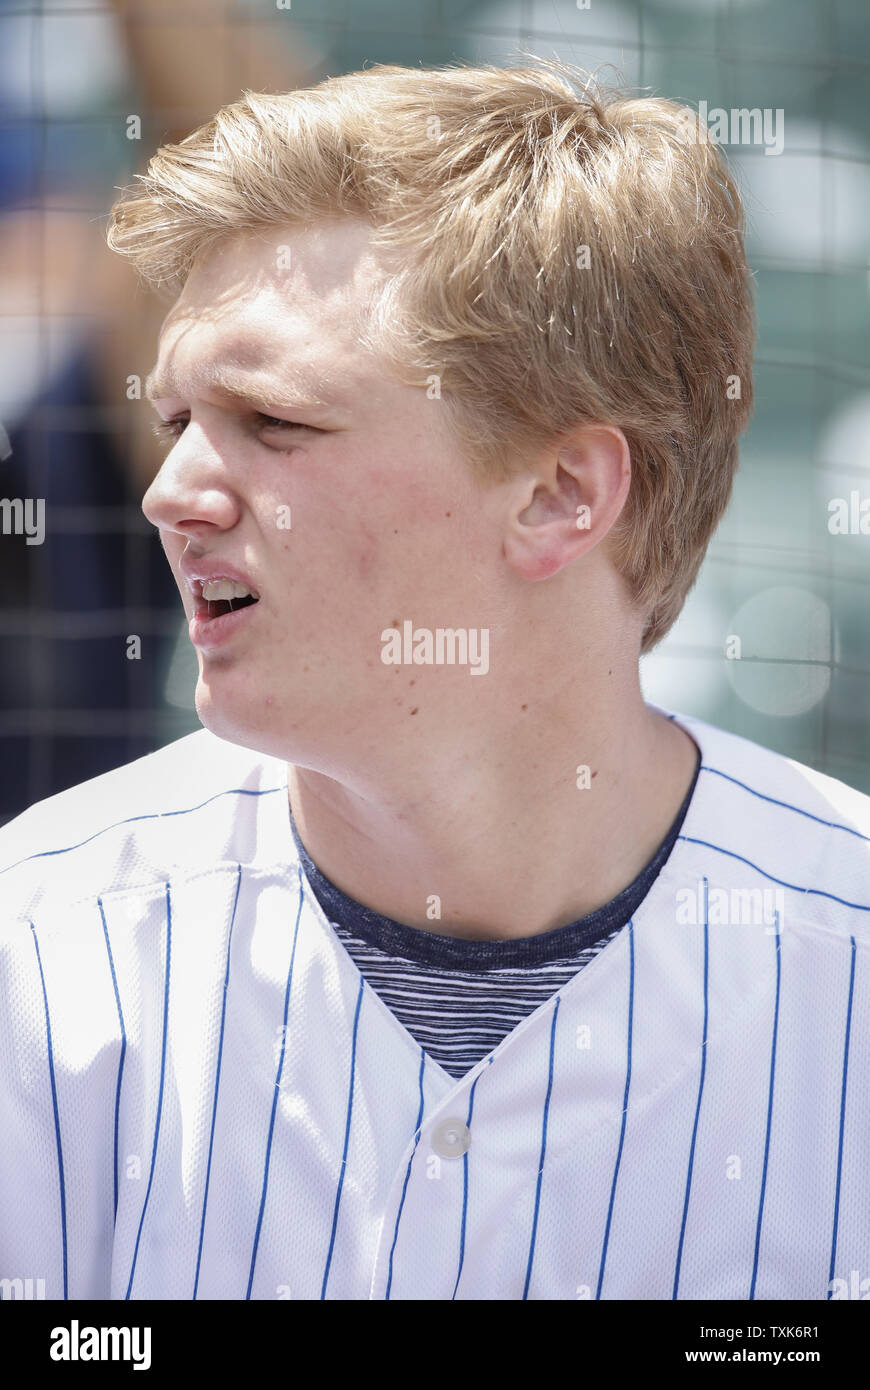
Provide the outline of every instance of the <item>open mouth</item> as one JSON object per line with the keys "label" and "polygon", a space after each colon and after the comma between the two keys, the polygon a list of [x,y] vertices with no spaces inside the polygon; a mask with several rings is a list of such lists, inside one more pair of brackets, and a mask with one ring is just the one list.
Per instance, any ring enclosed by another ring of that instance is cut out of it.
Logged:
{"label": "open mouth", "polygon": [[239,610],[257,603],[258,599],[250,594],[244,597],[236,599],[220,599],[206,602],[207,613],[206,615],[209,620],[223,616],[228,613]]}
{"label": "open mouth", "polygon": [[259,595],[242,583],[226,579],[216,579],[201,582],[198,586],[199,591],[197,607],[201,618],[206,621],[211,621],[253,605],[259,601]]}

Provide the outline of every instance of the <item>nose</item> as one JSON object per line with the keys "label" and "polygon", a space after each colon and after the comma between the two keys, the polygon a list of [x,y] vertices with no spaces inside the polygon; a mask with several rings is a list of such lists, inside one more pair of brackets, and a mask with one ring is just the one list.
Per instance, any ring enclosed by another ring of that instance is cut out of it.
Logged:
{"label": "nose", "polygon": [[228,531],[238,522],[240,515],[239,501],[231,487],[219,448],[202,427],[191,420],[173,446],[142,501],[142,510],[148,521],[162,531],[172,531],[188,537],[209,528]]}

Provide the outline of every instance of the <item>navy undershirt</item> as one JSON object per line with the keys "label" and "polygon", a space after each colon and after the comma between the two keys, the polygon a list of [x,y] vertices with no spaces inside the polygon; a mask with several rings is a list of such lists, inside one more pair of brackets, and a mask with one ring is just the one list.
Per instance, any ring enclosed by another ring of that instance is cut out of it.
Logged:
{"label": "navy undershirt", "polygon": [[519,939],[478,940],[442,935],[392,920],[352,899],[322,874],[303,847],[291,812],[291,828],[306,878],[329,923],[366,980],[427,1054],[456,1079],[490,1052],[524,1017],[553,995],[619,933],[645,899],[674,846],[694,792],[700,768],[699,753],[692,783],[663,843],[632,883],[605,905],[571,924]]}

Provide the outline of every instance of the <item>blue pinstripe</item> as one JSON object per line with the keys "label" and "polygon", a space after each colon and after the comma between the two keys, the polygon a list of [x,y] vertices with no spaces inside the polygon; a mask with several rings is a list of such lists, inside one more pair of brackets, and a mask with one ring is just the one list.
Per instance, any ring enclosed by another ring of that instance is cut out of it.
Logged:
{"label": "blue pinstripe", "polygon": [[[704,1014],[700,1077],[688,1162],[688,1168],[673,1287],[673,1299],[677,1299],[705,1077],[709,1012],[709,937],[706,904],[708,882],[705,877],[704,963],[703,968]],[[169,882],[166,886],[166,951],[160,1079],[151,1165],[125,1298],[130,1299],[143,1227],[155,1172],[164,1090],[167,1044],[172,916]],[[771,1048],[766,1132],[749,1299],[755,1299],[770,1147],[781,983],[781,940],[777,918],[776,947],[776,989]],[[625,1137],[631,1074],[635,961],[633,923],[629,922],[629,985],[627,1062],[622,1120],[605,1227],[596,1298],[601,1297],[618,1178]],[[843,1057],[838,1148],[829,1279],[834,1277],[839,1218],[848,1070],[856,961],[856,943],[853,935]],[[43,995],[60,1182],[64,1299],[69,1296],[65,1181],[49,1007],[36,928],[31,924]],[[227,789],[190,808],[131,817],[104,828],[75,845],[33,854],[0,869],[0,875],[32,860],[73,852],[112,830],[136,822],[193,814],[226,795],[263,796],[286,790],[283,786],[259,790]],[[284,1031],[267,1143],[263,1185],[246,1297],[250,1298],[258,1246],[264,1214],[279,1087],[284,1064],[291,983],[303,897],[301,892],[284,1003]],[[212,1159],[222,1057],[231,942],[239,897],[242,869],[239,865],[229,936],[207,1168],[193,1297],[197,1296]],[[321,1296],[325,1298],[335,1240],[351,1130],[358,1029],[365,980],[361,976],[355,1011],[344,1146]],[[103,902],[100,896],[98,902],[121,1032],[121,1049],[115,1096],[114,1133],[114,1209],[117,1214],[119,1183],[119,1112],[127,1039],[124,1017]],[[554,1041],[560,999],[557,995],[551,1024],[548,1085],[543,1109],[541,1149],[523,1299],[527,1297],[533,1266],[547,1138],[548,1115],[554,1076]],[[775,877],[735,851],[682,834],[678,838],[740,861],[769,881],[796,892],[820,897],[858,911],[870,911],[870,906],[851,902],[821,889],[800,887]],[[827,820],[757,790],[722,771],[702,764],[701,770],[712,773],[764,801],[870,843],[870,838],[846,825]],[[421,1135],[425,1054],[421,1049],[419,1080],[420,1099],[413,1151],[408,1162],[389,1255],[386,1299],[390,1299],[394,1253],[414,1159]],[[464,1261],[469,1188],[468,1153],[463,1156],[464,1179],[459,1263],[453,1295],[456,1299]],[[471,1087],[467,1120],[470,1127],[478,1075]]]}
{"label": "blue pinstripe", "polygon": [[49,1070],[55,1129],[58,1163],[60,1198],[62,1249],[62,1276],[64,1301],[68,1298],[68,1268],[66,1202],[65,1179],[55,1073],[49,1008],[45,980],[35,925],[31,920],[30,927],[35,948],[43,996],[45,1017]]}
{"label": "blue pinstripe", "polygon": [[283,1012],[282,1041],[274,1088],[266,1148],[263,1183],[260,1203],[252,1248],[251,1261],[245,1299],[250,1301],[259,1241],[267,1196],[269,1170],[277,1104],[286,1048],[286,1039],[288,1012],[299,926],[304,898],[302,884],[301,867],[298,872],[299,884],[299,897],[284,999]]}
{"label": "blue pinstripe", "polygon": [[541,1148],[537,1178],[533,1221],[525,1280],[522,1298],[527,1300],[533,1264],[538,1221],[542,1179],[545,1161],[549,1105],[552,1091],[554,1068],[554,1052],[556,1024],[561,995],[556,995],[550,1034],[549,1063],[548,1083],[543,1112]]}
{"label": "blue pinstripe", "polygon": [[258,797],[286,791],[286,783],[282,786],[263,789],[232,788],[216,793],[196,806],[174,810],[154,813],[147,813],[127,818],[104,827],[82,841],[70,846],[34,853],[0,869],[0,875],[10,871],[22,864],[41,858],[73,852],[112,830],[127,825],[149,820],[157,820],[178,816],[192,814],[224,796],[233,795]]}
{"label": "blue pinstripe", "polygon": [[113,1174],[114,1179],[113,1192],[113,1219],[116,1220],[118,1200],[118,1156],[119,1134],[119,1112],[123,1073],[127,1043],[126,1031],[114,962],[108,932],[102,897],[98,897],[98,904],[109,963],[121,1035],[121,1047],[116,1087],[114,1121]]}
{"label": "blue pinstripe", "polygon": [[229,983],[231,942],[239,897],[242,873],[242,866],[238,863],[236,888],[228,934],[225,974],[223,990],[219,1039],[207,1164],[195,1276],[192,1299],[196,1300],[199,1280],[211,1170],[223,1048],[228,987]]}
{"label": "blue pinstripe", "polygon": [[777,912],[776,917],[776,987],[769,1084],[769,1092],[765,1144],[758,1212],[753,1265],[749,1299],[754,1301],[757,1275],[769,1154],[774,1091],[775,1069],[781,977],[781,939],[779,929],[779,916]]}
{"label": "blue pinstripe", "polygon": [[702,763],[700,770],[711,773],[731,782],[752,795],[769,803],[791,811],[828,828],[840,830],[866,842],[870,842],[870,837],[864,835],[852,827],[841,823],[827,820],[792,804],[761,792],[729,774],[706,764]]}
{"label": "blue pinstripe", "polygon": [[683,1246],[690,1199],[695,1151],[705,1076],[707,1051],[709,1006],[708,993],[708,971],[709,967],[708,880],[703,878],[705,909],[704,932],[703,995],[704,1006],[700,1077],[690,1150],[684,1204],[678,1246],[672,1298],[677,1300]]}
{"label": "blue pinstripe", "polygon": [[[278,787],[260,789],[232,788],[221,791],[192,807],[154,813],[149,813],[127,818],[104,827],[84,840],[73,845],[52,850],[40,851],[0,868],[0,875],[32,860],[71,852],[88,844],[103,834],[122,826],[143,821],[192,814],[224,796],[233,795],[258,797],[286,791],[286,783]],[[803,816],[831,829],[837,829],[866,841],[870,839],[851,827],[841,823],[826,820],[789,803],[770,796],[727,774],[716,768],[703,763],[699,770],[712,773],[730,781],[752,795]]]}
{"label": "blue pinstripe", "polygon": [[385,1294],[385,1300],[389,1301],[393,1274],[393,1258],[398,1236],[399,1226],[403,1209],[412,1166],[421,1135],[421,1126],[424,1107],[423,1080],[426,1053],[421,1047],[420,1056],[420,1065],[418,1081],[419,1087],[419,1105],[415,1130],[414,1148],[408,1162],[399,1206],[396,1218],[394,1234],[389,1256],[388,1267],[388,1277]]}
{"label": "blue pinstripe", "polygon": [[630,955],[626,1081],[625,1085],[620,1135],[612,1182],[603,1242],[598,1282],[596,1292],[596,1300],[600,1300],[606,1261],[607,1250],[617,1184],[625,1133],[631,1074],[634,985],[635,966],[634,957],[633,920],[629,920],[628,927],[629,951]]}
{"label": "blue pinstripe", "polygon": [[[463,1199],[460,1238],[460,1249],[458,1269],[452,1297],[455,1301],[459,1285],[464,1261],[467,1215],[469,1178],[468,1157],[468,1150],[463,1155]],[[466,1122],[466,1126],[470,1129],[473,1110],[475,1090],[483,1072],[480,1072],[472,1084],[469,1097],[469,1105]],[[488,1064],[492,1064],[493,1057],[491,1054],[487,1059]]]}
{"label": "blue pinstripe", "polygon": [[[856,939],[852,935],[849,989],[844,1048],[838,1145],[836,1185],[829,1281],[829,1286],[834,1278],[838,1229],[843,1143],[847,1087],[848,1067],[856,956]],[[830,1299],[833,1290],[829,1287],[828,1298]]]}
{"label": "blue pinstripe", "polygon": [[322,1281],[321,1300],[325,1299],[327,1285],[336,1236],[340,1202],[347,1162],[352,1115],[358,1030],[358,1026],[365,981],[361,974],[356,1005],[353,1029],[351,1059],[351,1069],[348,1094],[344,1143],[334,1207],[330,1242]]}
{"label": "blue pinstripe", "polygon": [[171,908],[170,883],[166,883],[166,954],[161,1057],[159,1087],[153,1146],[149,1177],[138,1229],[125,1299],[130,1300],[142,1231],[151,1191],[155,1169],[164,1092],[170,980],[171,938],[172,915]]}
{"label": "blue pinstripe", "polygon": [[799,893],[823,897],[855,910],[870,912],[870,906],[855,903],[823,890],[799,886],[780,879],[762,869],[751,861],[733,851],[700,839],[679,834],[677,838],[688,843],[697,844],[742,862],[770,881]]}

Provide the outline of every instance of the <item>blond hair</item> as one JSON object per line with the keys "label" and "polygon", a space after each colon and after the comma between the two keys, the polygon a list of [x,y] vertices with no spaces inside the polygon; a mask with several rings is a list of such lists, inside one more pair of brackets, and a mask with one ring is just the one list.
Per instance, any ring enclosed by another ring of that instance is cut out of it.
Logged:
{"label": "blond hair", "polygon": [[364,216],[374,228],[373,242],[392,269],[366,323],[397,378],[422,385],[436,377],[471,465],[485,477],[509,477],[528,453],[581,423],[597,421],[621,427],[632,451],[632,483],[626,505],[609,538],[614,559],[645,619],[642,652],[660,640],[676,620],[731,493],[739,437],[751,412],[754,315],[743,245],[743,215],[738,192],[721,155],[687,109],[671,101],[600,92],[581,71],[557,60],[533,60],[541,66],[414,69],[388,65],[323,81],[313,88],[276,95],[248,93],[179,144],[163,146],[113,208],[108,239],[152,284],[180,290],[195,258],[227,234],[344,215]]}

